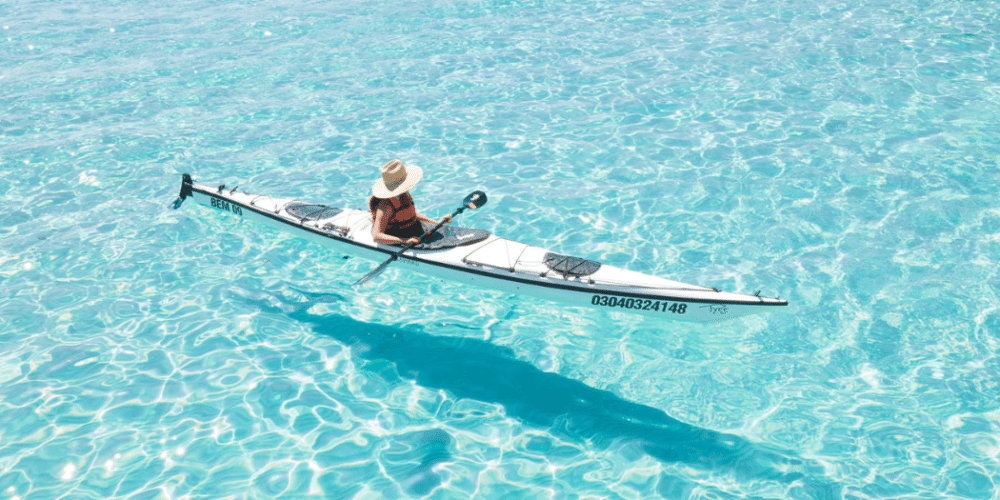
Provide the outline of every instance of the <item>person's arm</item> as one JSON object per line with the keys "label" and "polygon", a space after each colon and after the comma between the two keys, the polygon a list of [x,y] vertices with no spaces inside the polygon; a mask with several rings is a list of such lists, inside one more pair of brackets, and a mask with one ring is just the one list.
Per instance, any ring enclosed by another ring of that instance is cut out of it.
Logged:
{"label": "person's arm", "polygon": [[[410,202],[414,204],[414,210],[416,214],[417,219],[424,222],[428,223],[432,225],[436,225],[441,222],[424,215],[417,210],[414,202],[411,195],[407,193],[407,194],[403,196],[410,196]],[[447,215],[441,219],[446,223],[450,222],[451,218],[451,215]]]}
{"label": "person's arm", "polygon": [[[418,210],[417,214],[417,218],[422,221],[434,225],[438,224],[440,221],[435,220],[428,217],[422,214]],[[451,215],[446,215],[441,219],[447,223],[451,221]]]}
{"label": "person's arm", "polygon": [[405,240],[385,233],[385,230],[391,217],[380,203],[376,210],[375,217],[372,228],[372,236],[375,242],[390,245],[403,245],[409,243],[415,244],[419,243],[419,238],[412,238]]}

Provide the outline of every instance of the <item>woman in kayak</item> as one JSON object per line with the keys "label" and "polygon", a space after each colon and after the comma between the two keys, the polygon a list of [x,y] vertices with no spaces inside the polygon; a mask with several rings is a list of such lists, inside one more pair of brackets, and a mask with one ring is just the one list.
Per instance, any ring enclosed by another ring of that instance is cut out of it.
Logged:
{"label": "woman in kayak", "polygon": [[[374,183],[369,201],[369,207],[373,217],[372,236],[377,243],[393,245],[418,244],[424,231],[420,221],[435,225],[439,222],[418,212],[408,191],[418,183],[422,176],[422,169],[416,166],[406,166],[399,159],[388,162],[381,170],[382,178]],[[446,223],[450,222],[451,216],[447,215],[442,219]]]}

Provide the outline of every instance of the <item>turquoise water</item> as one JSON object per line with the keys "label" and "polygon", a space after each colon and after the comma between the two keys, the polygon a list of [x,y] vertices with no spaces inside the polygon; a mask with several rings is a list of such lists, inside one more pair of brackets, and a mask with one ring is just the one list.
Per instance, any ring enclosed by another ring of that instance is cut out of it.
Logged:
{"label": "turquoise water", "polygon": [[[0,485],[0,499],[71,498],[996,498],[1000,492],[1000,275],[996,266],[1000,245],[1000,2],[981,1],[827,3],[790,0],[735,2],[324,2],[24,1],[0,5]],[[705,327],[581,309],[447,283],[393,269],[359,292],[348,285],[374,265],[194,204],[170,211],[183,171],[202,181],[341,206],[362,207],[380,165],[396,156],[426,169],[414,194],[422,211],[439,218],[475,188],[489,192],[490,203],[460,222],[553,250],[686,282],[788,298],[791,306],[760,316]]]}

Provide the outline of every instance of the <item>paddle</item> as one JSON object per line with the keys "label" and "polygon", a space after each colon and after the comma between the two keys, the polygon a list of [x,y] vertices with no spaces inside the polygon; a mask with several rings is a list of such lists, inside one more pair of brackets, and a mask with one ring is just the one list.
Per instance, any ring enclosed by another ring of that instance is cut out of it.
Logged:
{"label": "paddle", "polygon": [[[405,251],[410,249],[416,245],[416,244],[407,244],[379,266],[354,283],[355,287],[362,285],[380,275],[391,263],[399,258]],[[461,207],[451,214],[452,219],[467,209],[477,209],[483,206],[487,201],[486,193],[482,191],[476,191],[466,196]],[[446,222],[441,222],[423,234],[417,244],[422,243],[425,239],[440,229]]]}

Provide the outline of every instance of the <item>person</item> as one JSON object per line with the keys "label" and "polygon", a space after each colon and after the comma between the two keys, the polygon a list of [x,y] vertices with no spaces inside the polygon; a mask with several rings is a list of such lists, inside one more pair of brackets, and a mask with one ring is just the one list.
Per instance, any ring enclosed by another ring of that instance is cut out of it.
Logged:
{"label": "person", "polygon": [[[395,159],[384,165],[381,170],[382,178],[374,183],[369,201],[369,207],[373,218],[372,237],[378,243],[390,245],[418,244],[424,231],[421,221],[434,225],[440,223],[418,212],[409,191],[418,183],[422,176],[422,169],[416,166],[406,166],[401,160]],[[442,220],[446,223],[450,222],[452,216],[446,215]]]}

